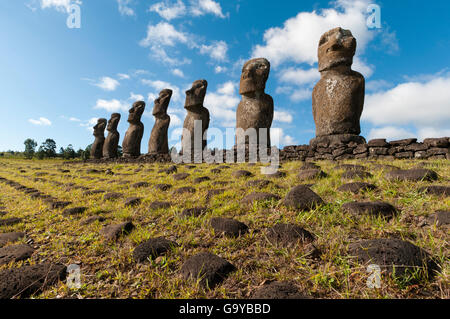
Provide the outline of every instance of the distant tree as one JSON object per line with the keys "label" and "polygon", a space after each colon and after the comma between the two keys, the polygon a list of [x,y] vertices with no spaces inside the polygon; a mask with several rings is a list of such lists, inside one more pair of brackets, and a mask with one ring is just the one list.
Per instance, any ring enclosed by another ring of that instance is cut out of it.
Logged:
{"label": "distant tree", "polygon": [[84,151],[82,151],[84,150],[80,148],[76,153],[76,158],[81,158],[83,154]]}
{"label": "distant tree", "polygon": [[122,157],[123,155],[122,145],[121,147],[119,144],[117,152],[118,156],[118,157]]}
{"label": "distant tree", "polygon": [[24,141],[25,149],[24,154],[25,158],[30,159],[32,158],[35,153],[35,150],[37,146],[37,142],[32,139],[29,138]]}
{"label": "distant tree", "polygon": [[76,156],[76,152],[74,150],[72,145],[70,143],[67,148],[63,149],[63,158],[66,159],[74,159]]}
{"label": "distant tree", "polygon": [[36,157],[40,160],[44,159],[46,157],[46,153],[43,146],[41,145],[38,150],[36,154]]}
{"label": "distant tree", "polygon": [[86,147],[86,148],[83,152],[82,157],[81,155],[82,160],[86,160],[90,158],[90,153],[92,148],[92,144],[91,144]]}
{"label": "distant tree", "polygon": [[51,158],[56,157],[56,142],[52,139],[46,139],[46,141],[42,143],[41,147],[45,153],[45,157]]}

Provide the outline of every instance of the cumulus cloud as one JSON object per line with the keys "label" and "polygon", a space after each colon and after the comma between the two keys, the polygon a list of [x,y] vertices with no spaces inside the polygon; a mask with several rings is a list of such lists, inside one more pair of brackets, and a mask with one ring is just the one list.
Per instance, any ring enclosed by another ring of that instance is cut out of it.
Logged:
{"label": "cumulus cloud", "polygon": [[274,117],[273,121],[275,122],[288,123],[292,123],[293,119],[293,117],[291,113],[287,111],[279,110],[281,111],[274,111]]}
{"label": "cumulus cloud", "polygon": [[185,75],[182,70],[175,68],[176,69],[172,69],[171,72],[174,75],[181,78],[185,78]]}
{"label": "cumulus cloud", "polygon": [[392,126],[385,126],[387,127],[375,128],[370,130],[368,138],[370,140],[372,139],[383,138],[387,139],[389,141],[402,139],[415,137],[416,135],[412,132],[410,130],[398,127]]}
{"label": "cumulus cloud", "polygon": [[221,18],[225,18],[227,16],[223,14],[223,12],[220,3],[212,0],[191,0],[191,13],[195,16],[201,16],[207,14],[212,14],[216,16]]}
{"label": "cumulus cloud", "polygon": [[176,1],[178,2],[174,3],[168,1],[160,2],[153,4],[149,9],[149,11],[154,12],[155,12],[160,15],[160,16],[166,20],[170,21],[170,20],[178,18],[185,15],[186,13],[186,7],[182,0],[178,0]]}
{"label": "cumulus cloud", "polygon": [[109,112],[113,112],[126,111],[128,106],[126,104],[121,101],[116,99],[106,100],[102,99],[98,99],[95,106],[93,107],[96,109],[103,109]]}
{"label": "cumulus cloud", "polygon": [[147,35],[145,39],[141,40],[140,45],[145,47],[149,47],[157,45],[172,46],[179,42],[182,43],[186,43],[188,40],[188,36],[184,33],[176,30],[172,24],[165,22],[161,22],[155,25],[149,25],[147,29]]}
{"label": "cumulus cloud", "polygon": [[78,0],[40,0],[40,4],[42,9],[53,8],[61,12],[69,12],[70,10],[70,6],[74,4],[78,5],[82,5],[82,1]]}
{"label": "cumulus cloud", "polygon": [[213,121],[217,120],[220,127],[235,127],[236,115],[236,110],[238,103],[239,105],[240,99],[236,92],[237,84],[230,81],[225,83],[224,83],[218,87],[217,91],[211,93],[207,93],[205,100],[205,107],[208,108],[211,114],[214,114]]}
{"label": "cumulus cloud", "polygon": [[121,84],[117,80],[110,77],[105,77],[107,76],[103,77],[97,82],[95,82],[91,80],[88,80],[94,85],[106,91],[113,91]]}
{"label": "cumulus cloud", "polygon": [[40,118],[36,120],[34,119],[29,119],[28,121],[33,124],[35,125],[42,126],[51,126],[52,124],[52,122],[48,119],[44,117],[40,117]]}
{"label": "cumulus cloud", "polygon": [[159,80],[153,80],[143,79],[141,80],[142,84],[146,85],[154,89],[155,91],[156,92],[149,93],[148,96],[149,101],[153,101],[159,96],[159,92],[163,90],[164,89],[170,89],[173,91],[171,100],[175,102],[181,102],[182,100],[182,96],[181,91],[179,87],[168,82],[163,81]]}
{"label": "cumulus cloud", "polygon": [[133,0],[117,0],[118,4],[119,12],[121,15],[132,16],[136,15],[135,14],[135,11],[129,6],[132,1]]}
{"label": "cumulus cloud", "polygon": [[122,80],[130,79],[130,75],[121,73],[117,74],[117,75],[121,81]]}
{"label": "cumulus cloud", "polygon": [[271,140],[271,144],[280,148],[280,147],[285,146],[297,144],[296,143],[294,138],[290,136],[285,134],[283,129],[281,128],[271,128],[270,132]]}
{"label": "cumulus cloud", "polygon": [[226,42],[224,41],[216,41],[209,45],[201,45],[200,48],[200,53],[205,55],[209,55],[212,59],[219,61],[225,61],[227,57],[228,46]]}
{"label": "cumulus cloud", "polygon": [[214,70],[214,71],[216,74],[223,73],[227,71],[227,68],[222,66],[216,66]]}

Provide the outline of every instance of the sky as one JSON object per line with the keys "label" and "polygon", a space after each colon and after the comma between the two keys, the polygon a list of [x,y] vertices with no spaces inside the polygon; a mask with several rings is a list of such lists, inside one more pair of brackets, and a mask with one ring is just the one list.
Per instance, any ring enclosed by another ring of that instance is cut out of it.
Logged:
{"label": "sky", "polygon": [[[12,150],[23,151],[25,139],[32,138],[40,144],[48,138],[54,139],[59,148],[72,144],[76,149],[85,147],[93,142],[92,129],[98,118],[109,118],[112,112],[123,114],[118,130],[122,140],[128,127],[127,112],[135,100],[144,100],[147,104],[142,121],[145,127],[141,151],[145,154],[154,120],[152,113],[154,101],[161,89],[170,88],[174,91],[168,112],[171,117],[169,144],[178,147],[185,114],[184,106],[185,92],[196,79],[208,80],[208,89],[204,105],[211,113],[210,128],[225,129],[235,127],[237,106],[240,100],[239,83],[242,66],[249,58],[266,57],[272,64],[265,92],[274,98],[275,114],[271,132],[272,139],[280,146],[307,144],[315,135],[311,96],[313,87],[321,77],[317,69],[317,48],[320,37],[323,33],[337,26],[351,30],[358,43],[353,68],[366,77],[366,94],[363,114],[361,120],[362,134],[366,139],[383,138],[390,140],[413,137],[420,138],[450,136],[450,46],[449,1],[387,0],[287,1],[255,0],[0,0],[0,112],[2,120],[0,127],[0,151]],[[380,28],[373,28],[368,7],[375,3],[380,9]],[[71,28],[73,20],[73,8],[79,8],[80,28]]]}

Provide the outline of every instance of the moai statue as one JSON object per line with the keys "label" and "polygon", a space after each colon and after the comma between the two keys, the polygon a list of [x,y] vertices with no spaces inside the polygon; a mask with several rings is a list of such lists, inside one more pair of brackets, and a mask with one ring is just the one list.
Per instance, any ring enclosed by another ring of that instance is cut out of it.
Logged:
{"label": "moai statue", "polygon": [[148,146],[149,154],[169,154],[168,139],[168,130],[170,123],[170,117],[167,113],[167,109],[171,99],[173,91],[169,89],[165,89],[160,92],[159,97],[155,101],[153,112],[153,116],[155,117],[155,123],[151,135]]}
{"label": "moai statue", "polygon": [[[184,122],[182,141],[182,153],[190,152],[192,159],[195,155],[199,155],[207,147],[207,141],[203,138],[209,126],[210,120],[210,115],[208,110],[203,105],[208,84],[206,80],[198,80],[193,83],[192,88],[186,91],[185,109],[187,110],[187,115]],[[197,133],[197,144],[194,142],[196,137],[194,133]]]}
{"label": "moai statue", "polygon": [[108,135],[105,141],[103,148],[103,158],[110,159],[118,157],[118,146],[120,137],[120,133],[117,130],[118,125],[122,116],[118,113],[113,113],[108,123],[107,127]]}
{"label": "moai statue", "polygon": [[[244,65],[241,76],[240,85],[240,92],[242,99],[237,108],[236,121],[237,119],[236,145],[240,144],[245,141],[246,145],[256,142],[259,147],[266,148],[271,148],[270,135],[270,130],[274,115],[274,105],[272,97],[264,92],[270,71],[270,62],[264,58],[258,58],[247,61]],[[256,133],[256,141],[245,135],[250,133],[251,129]],[[260,132],[266,138],[260,141]]]}
{"label": "moai statue", "polygon": [[100,159],[102,158],[102,154],[103,146],[105,141],[104,132],[107,124],[107,120],[103,118],[99,118],[101,119],[98,119],[97,123],[94,127],[94,131],[93,135],[95,136],[95,140],[93,144],[92,144],[90,156],[95,159]]}
{"label": "moai statue", "polygon": [[344,144],[350,142],[365,143],[365,139],[359,135],[361,131],[360,126],[360,118],[363,110],[365,89],[365,79],[361,74],[352,70],[351,67],[355,53],[357,44],[355,39],[350,31],[339,27],[329,31],[322,35],[319,44],[318,52],[319,70],[321,74],[321,78],[313,90],[312,99],[313,114],[316,126],[316,138],[311,141],[311,146],[317,146],[317,144]]}
{"label": "moai statue", "polygon": [[141,147],[141,143],[144,131],[144,126],[141,120],[146,105],[144,101],[136,101],[133,105],[129,112],[128,123],[129,121],[130,125],[127,131],[122,144],[123,156],[126,157],[137,157],[141,155],[140,151]]}

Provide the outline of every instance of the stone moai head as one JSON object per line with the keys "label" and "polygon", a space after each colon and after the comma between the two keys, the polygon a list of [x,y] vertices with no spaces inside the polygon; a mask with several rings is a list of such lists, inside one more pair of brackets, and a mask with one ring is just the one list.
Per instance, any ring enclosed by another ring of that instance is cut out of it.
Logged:
{"label": "stone moai head", "polygon": [[193,83],[192,88],[186,91],[186,95],[185,108],[204,105],[203,104],[207,90],[208,82],[205,80],[198,80],[194,82]]}
{"label": "stone moai head", "polygon": [[321,36],[319,43],[318,54],[319,68],[319,72],[325,71],[340,65],[351,66],[353,62],[353,56],[355,55],[357,43],[350,30],[345,30],[339,27],[327,32]]}
{"label": "stone moai head", "polygon": [[94,131],[93,135],[96,137],[104,137],[104,131],[107,125],[107,120],[103,118],[99,118],[101,119],[98,119],[97,123],[94,127]]}
{"label": "stone moai head", "polygon": [[173,91],[169,89],[164,89],[159,93],[159,97],[154,101],[153,116],[157,117],[158,116],[162,116],[167,114],[167,109],[173,93]]}
{"label": "stone moai head", "polygon": [[248,93],[265,90],[266,83],[269,76],[270,70],[270,63],[267,59],[263,58],[258,58],[247,61],[244,65],[242,71],[240,83],[240,94],[242,95]]}
{"label": "stone moai head", "polygon": [[141,118],[145,109],[145,105],[146,105],[144,101],[139,101],[135,102],[129,112],[128,122],[132,124],[136,124],[140,123]]}
{"label": "stone moai head", "polygon": [[113,132],[116,131],[121,118],[121,115],[118,113],[113,113],[111,116],[110,120],[108,122],[107,129],[109,132]]}

